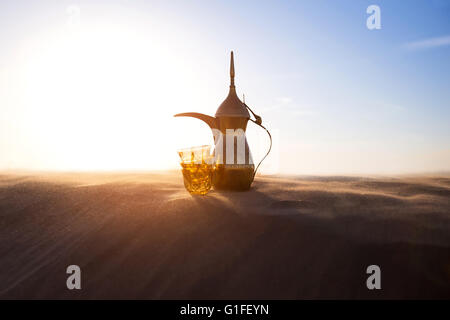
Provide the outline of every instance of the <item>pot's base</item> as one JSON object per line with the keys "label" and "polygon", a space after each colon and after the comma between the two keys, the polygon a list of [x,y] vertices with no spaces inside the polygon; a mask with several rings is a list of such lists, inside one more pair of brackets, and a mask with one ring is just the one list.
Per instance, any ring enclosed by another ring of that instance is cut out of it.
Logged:
{"label": "pot's base", "polygon": [[253,181],[254,173],[254,165],[217,165],[214,171],[213,178],[213,183],[214,189],[219,190],[223,190],[244,191],[249,190]]}

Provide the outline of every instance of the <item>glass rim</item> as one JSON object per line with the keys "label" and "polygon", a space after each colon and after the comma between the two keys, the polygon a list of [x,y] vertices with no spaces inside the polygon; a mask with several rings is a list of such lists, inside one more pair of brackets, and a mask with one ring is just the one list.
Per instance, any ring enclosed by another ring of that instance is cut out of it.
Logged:
{"label": "glass rim", "polygon": [[185,148],[177,149],[177,152],[184,152],[189,151],[189,152],[193,151],[202,150],[211,149],[211,145],[203,145],[201,146],[197,146],[189,147]]}

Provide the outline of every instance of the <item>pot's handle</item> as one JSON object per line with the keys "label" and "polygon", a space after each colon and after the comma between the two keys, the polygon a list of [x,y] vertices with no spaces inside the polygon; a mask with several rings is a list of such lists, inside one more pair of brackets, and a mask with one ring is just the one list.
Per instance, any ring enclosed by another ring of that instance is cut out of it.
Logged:
{"label": "pot's handle", "polygon": [[268,150],[264,157],[262,159],[258,164],[253,173],[253,179],[258,169],[262,162],[263,162],[270,152],[272,147],[272,137],[268,129],[263,126],[262,123],[262,118],[258,115],[256,115],[243,101],[243,104],[251,113],[255,118],[255,120],[251,119],[248,119],[265,130],[269,136],[270,140],[270,145]]}

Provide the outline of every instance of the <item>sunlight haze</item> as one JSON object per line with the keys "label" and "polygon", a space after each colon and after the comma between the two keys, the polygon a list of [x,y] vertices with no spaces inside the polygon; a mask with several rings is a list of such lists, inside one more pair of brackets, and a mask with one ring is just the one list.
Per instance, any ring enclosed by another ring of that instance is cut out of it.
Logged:
{"label": "sunlight haze", "polygon": [[[125,7],[120,1],[101,2],[97,1],[20,1],[0,4],[0,43],[0,170],[162,170],[178,168],[177,148],[213,143],[210,129],[199,120],[173,117],[178,112],[201,112],[212,116],[229,91],[229,52],[234,49],[237,93],[257,113],[274,136],[274,150],[262,167],[262,173],[321,174],[438,172],[450,170],[450,41],[450,6],[448,2],[436,1],[426,7],[427,1],[414,1],[414,8],[392,1],[378,1],[382,14],[382,30],[367,30],[366,23],[368,1],[345,1],[325,5],[317,1],[295,2],[237,1],[221,2],[173,1],[129,1]],[[248,123],[249,141],[255,160],[259,161],[269,143],[264,131]],[[426,23],[411,23],[419,14]]]}

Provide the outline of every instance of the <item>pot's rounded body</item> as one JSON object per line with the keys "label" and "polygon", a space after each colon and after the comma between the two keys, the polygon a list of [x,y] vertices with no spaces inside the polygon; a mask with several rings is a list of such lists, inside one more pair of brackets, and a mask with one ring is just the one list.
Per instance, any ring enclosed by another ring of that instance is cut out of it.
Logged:
{"label": "pot's rounded body", "polygon": [[215,147],[214,152],[216,165],[213,176],[213,187],[218,190],[229,190],[242,191],[250,189],[254,175],[254,166],[251,154],[245,135],[248,118],[244,117],[216,117],[219,132],[220,130],[220,137],[215,136]]}
{"label": "pot's rounded body", "polygon": [[217,164],[214,170],[212,182],[214,189],[219,190],[223,190],[244,191],[249,190],[253,181],[254,169],[254,165],[229,165]]}

